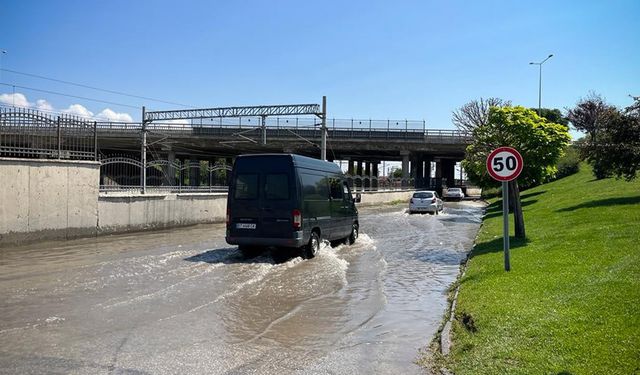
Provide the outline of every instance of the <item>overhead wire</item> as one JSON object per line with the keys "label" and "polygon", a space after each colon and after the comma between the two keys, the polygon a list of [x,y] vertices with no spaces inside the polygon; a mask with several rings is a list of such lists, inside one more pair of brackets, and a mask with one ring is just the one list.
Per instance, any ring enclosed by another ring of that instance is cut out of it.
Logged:
{"label": "overhead wire", "polygon": [[140,106],[134,106],[127,104],[120,103],[108,101],[92,98],[74,95],[68,94],[47,90],[40,89],[18,85],[1,82],[0,81],[0,85],[34,91],[39,92],[68,97],[96,102],[107,104],[115,105],[129,108],[140,109]]}
{"label": "overhead wire", "polygon": [[113,94],[157,102],[167,104],[175,105],[190,108],[196,108],[193,106],[149,97],[126,93],[124,92],[106,89],[101,88],[84,84],[72,82],[44,76],[30,73],[16,71],[10,69],[2,68],[0,71],[9,72],[9,73],[21,75],[35,78],[42,79],[65,84],[89,89],[103,92]]}

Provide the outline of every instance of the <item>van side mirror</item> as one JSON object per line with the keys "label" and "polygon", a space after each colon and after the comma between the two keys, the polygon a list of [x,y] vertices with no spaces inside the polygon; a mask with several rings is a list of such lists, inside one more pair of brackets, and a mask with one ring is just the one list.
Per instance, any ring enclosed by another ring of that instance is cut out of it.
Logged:
{"label": "van side mirror", "polygon": [[354,203],[360,203],[361,201],[361,193],[356,193],[355,196],[354,200],[353,198]]}

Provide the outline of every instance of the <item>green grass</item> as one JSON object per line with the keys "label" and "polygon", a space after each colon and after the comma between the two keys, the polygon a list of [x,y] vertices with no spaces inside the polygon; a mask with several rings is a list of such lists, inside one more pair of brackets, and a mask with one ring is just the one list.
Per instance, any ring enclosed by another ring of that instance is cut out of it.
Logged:
{"label": "green grass", "polygon": [[[465,274],[460,280],[461,285],[453,331],[453,351],[443,364],[457,374],[640,374],[640,181],[628,182],[612,179],[595,181],[588,167],[582,166],[580,173],[522,192],[522,199],[527,235],[527,241],[511,240],[511,272],[503,271],[501,199],[493,201],[488,210]],[[472,331],[460,322],[463,315],[470,316],[477,331]],[[513,236],[513,219],[510,223]]]}

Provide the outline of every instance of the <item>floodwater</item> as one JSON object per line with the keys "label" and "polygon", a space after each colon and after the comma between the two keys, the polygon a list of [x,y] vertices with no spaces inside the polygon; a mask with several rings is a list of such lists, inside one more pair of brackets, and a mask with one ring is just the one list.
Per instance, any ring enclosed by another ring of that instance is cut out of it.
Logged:
{"label": "floodwater", "polygon": [[446,307],[447,288],[453,282],[479,228],[483,206],[477,202],[447,203],[443,215],[407,215],[405,205],[361,209],[361,236],[353,246],[324,244],[316,258],[310,260],[267,253],[248,260],[224,241],[224,225],[206,225],[162,231],[121,235],[0,249],[0,373],[119,374],[418,374],[424,371],[414,364],[419,349],[429,344],[440,323]]}

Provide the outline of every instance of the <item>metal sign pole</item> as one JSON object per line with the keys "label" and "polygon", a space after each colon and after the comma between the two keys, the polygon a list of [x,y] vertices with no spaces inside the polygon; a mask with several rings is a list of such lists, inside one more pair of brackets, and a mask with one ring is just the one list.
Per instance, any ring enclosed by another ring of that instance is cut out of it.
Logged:
{"label": "metal sign pole", "polygon": [[502,185],[503,214],[503,239],[504,259],[505,271],[510,271],[509,235],[509,205],[508,182],[503,180]]}

